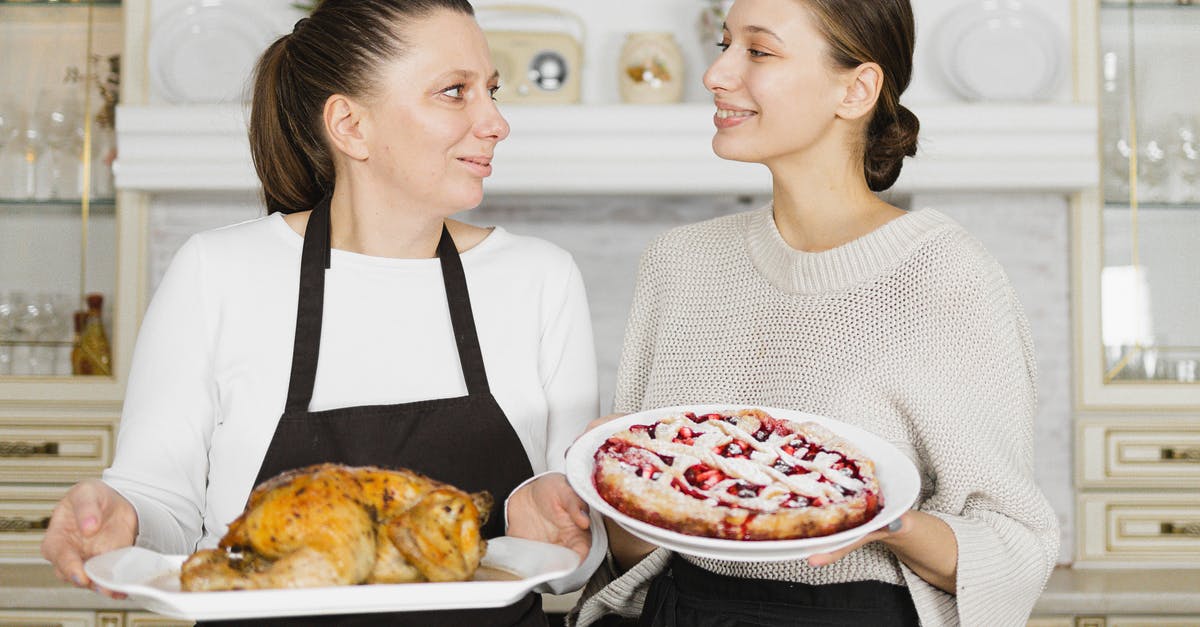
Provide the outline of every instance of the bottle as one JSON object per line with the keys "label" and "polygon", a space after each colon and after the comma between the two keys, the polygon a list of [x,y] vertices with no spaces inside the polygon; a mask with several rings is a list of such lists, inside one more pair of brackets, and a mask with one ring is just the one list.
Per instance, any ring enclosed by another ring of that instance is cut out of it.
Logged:
{"label": "bottle", "polygon": [[81,341],[82,331],[85,325],[87,314],[86,310],[74,311],[73,318],[73,329],[74,327],[73,342],[70,357],[72,370],[72,374],[77,375],[87,374],[84,369],[83,351]]}
{"label": "bottle", "polygon": [[75,368],[76,374],[85,375],[111,375],[111,354],[109,344],[104,330],[101,310],[104,297],[100,294],[93,293],[86,296],[87,308],[82,329],[79,335],[78,345],[79,349],[78,363]]}

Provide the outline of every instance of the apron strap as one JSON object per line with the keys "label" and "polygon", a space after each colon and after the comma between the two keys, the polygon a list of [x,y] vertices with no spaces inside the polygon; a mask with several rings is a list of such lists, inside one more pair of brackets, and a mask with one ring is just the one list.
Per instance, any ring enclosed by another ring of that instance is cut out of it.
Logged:
{"label": "apron strap", "polygon": [[299,290],[291,372],[285,413],[306,412],[310,403],[315,380],[316,366],[318,362],[323,315],[325,272],[330,266],[330,197],[327,196],[312,209],[305,232],[302,251]]}
{"label": "apron strap", "polygon": [[[292,364],[285,413],[306,413],[311,402],[319,353],[323,315],[325,272],[330,266],[330,197],[326,197],[313,208],[304,234]],[[447,228],[444,224],[437,249],[449,311],[464,378],[470,395],[490,393],[474,320],[464,273],[459,254]]]}
{"label": "apron strap", "polygon": [[446,226],[443,224],[443,231],[438,246],[438,255],[440,259],[448,306],[459,354],[460,362],[469,394],[473,395],[490,393],[489,386],[478,340],[477,332],[464,272],[459,254]]}

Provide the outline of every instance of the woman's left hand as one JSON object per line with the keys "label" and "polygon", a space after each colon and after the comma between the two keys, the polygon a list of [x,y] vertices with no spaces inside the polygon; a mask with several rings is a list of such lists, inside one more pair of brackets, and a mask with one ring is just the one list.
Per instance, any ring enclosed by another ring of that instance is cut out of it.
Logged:
{"label": "woman's left hand", "polygon": [[951,594],[956,594],[958,549],[954,531],[940,518],[924,512],[910,510],[884,528],[870,533],[853,544],[829,553],[814,554],[808,558],[808,565],[818,567],[834,563],[853,551],[871,542],[881,542],[919,576],[936,587]]}
{"label": "woman's left hand", "polygon": [[570,487],[564,474],[553,473],[538,478],[513,493],[508,500],[508,535],[561,545],[574,551],[583,559],[587,556],[591,543],[590,521],[587,506]]}
{"label": "woman's left hand", "polygon": [[899,518],[880,530],[873,531],[854,543],[830,553],[821,553],[810,556],[807,561],[810,566],[820,567],[836,562],[855,550],[869,543],[884,540],[904,533],[912,528],[911,512],[906,512]]}

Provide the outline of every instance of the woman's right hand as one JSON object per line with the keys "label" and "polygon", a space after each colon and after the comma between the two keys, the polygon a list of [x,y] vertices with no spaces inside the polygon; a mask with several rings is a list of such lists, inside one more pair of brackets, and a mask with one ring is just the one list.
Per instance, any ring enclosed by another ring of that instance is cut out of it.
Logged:
{"label": "woman's right hand", "polygon": [[74,485],[54,509],[41,548],[42,555],[54,566],[56,577],[80,587],[90,587],[112,598],[125,598],[121,594],[93,587],[82,566],[85,560],[102,553],[132,545],[136,538],[138,524],[136,511],[130,502],[108,485],[97,479],[89,479]]}
{"label": "woman's right hand", "polygon": [[[609,549],[618,567],[622,573],[635,565],[658,547],[634,536],[607,517],[603,517],[609,542]],[[614,413],[595,419],[588,424],[585,432],[627,415],[626,413]]]}

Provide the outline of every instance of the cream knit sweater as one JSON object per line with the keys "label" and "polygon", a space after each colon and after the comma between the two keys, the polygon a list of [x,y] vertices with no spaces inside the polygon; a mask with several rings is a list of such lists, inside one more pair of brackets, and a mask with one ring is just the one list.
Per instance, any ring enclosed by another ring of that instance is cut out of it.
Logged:
{"label": "cream knit sweater", "polygon": [[[692,403],[739,403],[790,408],[829,416],[863,427],[889,440],[915,459],[924,479],[917,507],[946,521],[956,536],[958,550],[957,595],[950,595],[925,582],[880,545],[869,545],[830,565],[815,569],[804,562],[738,563],[687,557],[703,568],[726,575],[821,584],[870,579],[908,586],[924,625],[1023,626],[1057,559],[1058,520],[1033,478],[1032,446],[1036,367],[1026,320],[1001,268],[973,237],[946,216],[929,209],[909,213],[846,245],[819,254],[795,251],[781,238],[769,207],[675,229],[658,238],[644,254],[627,330],[615,400],[617,412]],[[664,568],[670,553],[661,548],[618,578],[610,563],[593,577],[578,608],[577,624],[588,625],[607,613],[636,617],[644,602],[649,580]]]}

